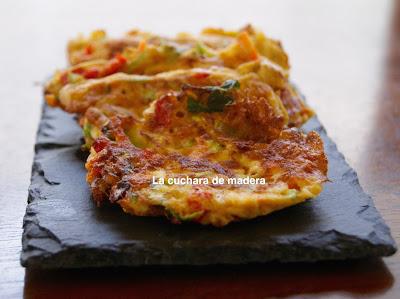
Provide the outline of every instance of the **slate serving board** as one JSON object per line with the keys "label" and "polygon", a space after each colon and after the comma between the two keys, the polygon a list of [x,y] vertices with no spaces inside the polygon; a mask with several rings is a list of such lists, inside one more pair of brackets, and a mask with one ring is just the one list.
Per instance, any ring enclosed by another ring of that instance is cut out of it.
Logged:
{"label": "slate serving board", "polygon": [[90,192],[85,180],[86,172],[84,168],[85,155],[81,150],[81,131],[73,117],[60,110],[44,105],[42,118],[39,126],[27,209],[24,221],[21,261],[23,266],[39,268],[59,268],[115,266],[238,264],[257,262],[278,261],[287,262],[349,259],[392,255],[396,250],[396,246],[385,223],[375,208],[370,197],[363,192],[355,172],[349,166],[318,120],[314,118],[305,125],[304,131],[315,130],[320,133],[324,141],[329,161],[329,177],[331,181],[325,184],[323,193],[314,200],[254,220],[231,224],[223,228],[204,227],[196,224],[175,225],[162,218],[144,218],[127,215],[118,207],[97,208],[91,199]]}

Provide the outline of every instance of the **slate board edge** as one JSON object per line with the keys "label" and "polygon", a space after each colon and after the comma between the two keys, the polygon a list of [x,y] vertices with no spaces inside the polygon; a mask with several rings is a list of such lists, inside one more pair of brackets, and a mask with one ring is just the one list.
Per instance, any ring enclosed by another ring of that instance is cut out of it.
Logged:
{"label": "slate board edge", "polygon": [[[308,240],[303,245],[300,240],[296,245],[296,249],[292,251],[291,246],[277,243],[272,246],[266,244],[252,248],[247,245],[242,248],[231,249],[222,247],[209,249],[205,248],[191,250],[198,251],[196,255],[186,256],[184,248],[176,248],[175,256],[163,256],[163,253],[150,248],[146,250],[142,245],[136,246],[132,244],[116,246],[102,249],[79,246],[64,248],[51,231],[41,227],[35,215],[32,211],[30,202],[32,197],[40,197],[37,190],[31,188],[34,182],[46,180],[37,161],[41,151],[55,147],[73,147],[77,145],[61,144],[52,144],[36,143],[34,160],[32,168],[31,186],[29,190],[28,204],[24,220],[22,241],[21,264],[26,267],[35,268],[71,268],[117,266],[169,265],[195,265],[260,263],[273,261],[288,262],[312,262],[321,260],[321,252],[324,260],[332,260],[355,259],[371,257],[388,256],[394,254],[398,248],[390,234],[390,230],[377,211],[380,222],[375,231],[384,238],[375,238],[352,244],[352,250],[346,251],[336,248],[336,244],[345,244],[353,241],[350,237],[338,232],[332,232],[326,243],[323,243],[327,233],[317,233],[311,237],[320,241],[318,248],[309,245],[313,243]],[[54,244],[54,248],[49,252],[44,248],[33,248],[27,245],[27,241],[33,238],[47,239]],[[47,104],[43,104],[42,116],[37,133],[37,140],[46,121],[43,117],[47,108]],[[314,129],[320,132],[327,133],[320,123],[316,118],[315,123],[318,124]],[[367,208],[376,210],[369,196],[370,203]],[[358,184],[358,177],[354,170],[350,168],[355,176],[356,183]],[[328,138],[332,146],[336,147],[335,143]],[[360,255],[358,249],[363,251],[365,255]],[[341,256],[337,255],[339,249]]]}

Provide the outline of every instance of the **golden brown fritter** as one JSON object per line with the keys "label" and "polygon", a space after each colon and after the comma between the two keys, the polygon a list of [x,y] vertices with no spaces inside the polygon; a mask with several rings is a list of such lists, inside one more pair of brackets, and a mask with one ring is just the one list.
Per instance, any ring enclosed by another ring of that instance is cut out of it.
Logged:
{"label": "golden brown fritter", "polygon": [[198,68],[208,69],[215,67],[225,67],[237,72],[241,75],[253,73],[266,83],[270,85],[275,92],[285,96],[288,106],[290,122],[293,126],[299,126],[312,116],[312,111],[303,102],[300,96],[291,88],[288,80],[289,68],[288,57],[278,41],[268,38],[261,32],[249,25],[237,31],[226,31],[221,29],[207,28],[197,37],[186,34],[180,34],[174,38],[167,38],[136,30],[130,32],[120,40],[111,39],[107,37],[104,31],[96,31],[88,38],[80,37],[70,42],[68,49],[69,56],[72,66],[64,70],[56,72],[45,88],[45,97],[48,103],[53,106],[60,106],[60,90],[67,85],[79,86],[89,80],[103,78],[119,72],[129,74],[152,75],[171,71]]}
{"label": "golden brown fritter", "polygon": [[[120,122],[114,118],[108,132],[109,138],[104,136],[97,138],[92,147],[91,154],[86,165],[88,172],[87,178],[92,190],[95,201],[100,204],[108,200],[112,203],[118,203],[126,212],[141,216],[156,216],[165,215],[174,222],[190,221],[217,226],[222,226],[234,221],[253,218],[296,204],[316,195],[321,191],[321,183],[326,180],[327,163],[321,140],[315,132],[305,135],[294,129],[283,130],[279,138],[268,144],[248,143],[244,146],[231,141],[232,149],[228,149],[230,157],[239,154],[248,162],[243,165],[227,164],[223,160],[189,156],[174,152],[161,154],[155,149],[141,149],[133,145],[121,126]],[[153,183],[153,177],[174,178],[208,178],[210,183],[215,175],[226,180],[241,178],[252,163],[259,165],[258,178],[265,178],[267,183],[258,185],[228,184],[215,185],[211,184],[190,185],[168,184],[159,185]]]}
{"label": "golden brown fritter", "polygon": [[167,92],[151,103],[144,112],[139,104],[127,107],[111,105],[107,103],[102,103],[89,108],[82,119],[86,140],[89,146],[93,140],[100,135],[103,126],[107,125],[112,116],[123,116],[124,122],[130,119],[131,128],[126,129],[133,143],[140,147],[150,147],[155,146],[166,148],[173,144],[174,151],[180,143],[186,152],[185,144],[192,145],[187,147],[193,148],[196,136],[207,135],[209,139],[217,135],[221,137],[234,138],[238,140],[250,140],[258,142],[269,142],[279,137],[280,133],[288,124],[288,117],[286,111],[279,98],[268,85],[250,77],[239,80],[227,80],[220,85],[208,85],[198,86],[191,84],[184,84],[180,92]]}

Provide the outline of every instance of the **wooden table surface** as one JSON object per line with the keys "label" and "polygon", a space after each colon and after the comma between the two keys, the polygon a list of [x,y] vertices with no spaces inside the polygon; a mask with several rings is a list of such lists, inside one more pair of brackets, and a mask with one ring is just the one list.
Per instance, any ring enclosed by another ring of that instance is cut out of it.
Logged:
{"label": "wooden table surface", "polygon": [[41,83],[54,69],[65,65],[64,47],[67,40],[79,32],[88,33],[91,29],[104,28],[116,35],[136,26],[159,33],[172,34],[182,30],[197,33],[203,25],[211,25],[235,28],[250,22],[262,28],[267,34],[281,39],[291,59],[293,81],[297,83],[349,162],[357,171],[364,189],[373,196],[376,205],[391,228],[393,235],[400,245],[400,3],[380,0],[303,1],[220,1],[216,0],[188,1],[97,1],[0,1],[0,25],[2,29],[2,39],[0,49],[0,217],[0,298],[138,298],[265,298],[271,296],[340,297],[375,297],[400,298],[400,254],[388,258],[343,262],[307,264],[268,264],[250,267],[141,269],[113,269],[60,271],[33,271],[22,268],[18,262],[21,248],[22,219],[25,211],[34,143],[41,103]]}

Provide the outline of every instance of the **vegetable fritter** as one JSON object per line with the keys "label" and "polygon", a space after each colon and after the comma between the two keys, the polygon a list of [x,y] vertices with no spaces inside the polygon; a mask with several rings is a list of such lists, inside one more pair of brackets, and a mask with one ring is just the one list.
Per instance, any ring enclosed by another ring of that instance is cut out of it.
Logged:
{"label": "vegetable fritter", "polygon": [[48,103],[53,106],[60,106],[60,91],[65,85],[72,84],[79,85],[90,79],[103,78],[118,72],[129,74],[154,75],[160,73],[177,70],[200,68],[205,69],[219,67],[225,67],[242,75],[251,73],[255,74],[272,87],[276,93],[284,94],[287,99],[285,103],[289,112],[290,126],[298,126],[302,124],[313,115],[313,111],[304,104],[301,98],[291,86],[288,80],[289,70],[288,58],[279,42],[266,37],[263,33],[250,26],[247,26],[238,31],[228,31],[210,28],[204,30],[197,38],[187,34],[180,34],[173,39],[158,36],[136,30],[130,32],[123,38],[119,40],[109,39],[103,31],[95,31],[88,39],[80,37],[70,42],[68,50],[70,60],[73,65],[65,70],[57,71],[46,86],[45,95]]}
{"label": "vegetable fritter", "polygon": [[[161,154],[157,149],[139,148],[133,145],[119,125],[108,131],[111,138],[103,136],[96,139],[86,166],[88,173],[87,179],[91,187],[95,201],[100,204],[107,200],[120,205],[126,212],[140,216],[166,216],[174,222],[190,221],[217,226],[223,226],[233,221],[254,218],[302,202],[319,194],[321,190],[321,183],[326,180],[327,163],[322,143],[317,133],[313,132],[305,135],[294,129],[283,130],[279,138],[270,143],[231,143],[233,148],[228,150],[231,158],[236,154],[244,161],[242,166],[228,160],[210,159],[205,152],[202,157],[181,154],[177,152]],[[158,185],[152,183],[152,177],[199,177],[212,179],[215,175],[226,179],[234,177],[243,177],[247,171],[267,180],[266,185],[233,185],[229,184],[215,185],[172,185],[168,184]]]}

